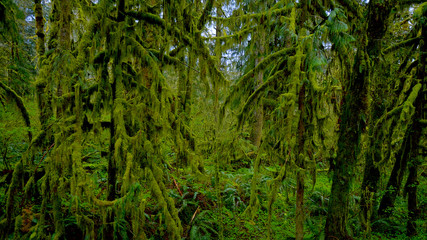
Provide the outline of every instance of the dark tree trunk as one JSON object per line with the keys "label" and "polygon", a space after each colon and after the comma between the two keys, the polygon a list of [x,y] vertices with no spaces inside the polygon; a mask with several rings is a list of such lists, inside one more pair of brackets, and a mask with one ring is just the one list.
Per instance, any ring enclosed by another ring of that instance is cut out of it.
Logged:
{"label": "dark tree trunk", "polygon": [[[111,112],[111,123],[109,131],[110,133],[109,151],[108,162],[108,167],[107,171],[108,175],[107,184],[107,201],[114,201],[117,196],[116,191],[117,173],[118,171],[115,157],[114,156],[115,151],[119,150],[115,148],[116,138],[116,123],[115,119],[122,116],[116,116],[115,111],[115,104],[117,96],[118,78],[114,77],[114,78],[111,84],[112,101]],[[114,211],[108,211],[106,218],[106,225],[104,229],[103,235],[103,239],[114,239],[114,231],[113,224],[115,216]],[[117,20],[120,22],[124,21],[125,17],[124,14],[125,4],[125,0],[117,0]],[[115,55],[109,57],[113,57],[113,65],[116,66],[118,65],[121,66],[121,61],[120,59],[121,53],[120,49],[115,49],[114,53]],[[106,78],[103,79],[108,79],[108,63],[104,63],[102,75]],[[121,41],[118,39],[114,39],[116,40],[108,39],[111,41]],[[107,42],[107,45],[112,43],[111,42]]]}
{"label": "dark tree trunk", "polygon": [[38,58],[38,59],[37,65],[40,69],[41,59],[45,52],[45,39],[44,28],[43,15],[43,11],[41,3],[41,0],[36,0],[34,1],[35,5],[35,10],[36,28],[37,42],[36,46]]}
{"label": "dark tree trunk", "polygon": [[[366,155],[366,159],[363,182],[362,183],[361,207],[365,230],[369,229],[370,219],[372,213],[373,205],[375,201],[375,195],[380,177],[380,172],[376,163],[381,160],[381,156],[380,147],[382,143],[377,134],[372,131],[371,133],[374,137],[372,138]],[[382,39],[386,32],[388,19],[391,13],[392,6],[391,1],[372,1],[368,9],[369,13],[368,20],[368,33],[367,31],[368,41],[367,51],[370,61],[375,63],[373,70],[382,65],[376,63],[380,61]],[[381,88],[382,84],[381,83],[382,79],[376,79],[376,82],[373,83],[375,87],[375,91],[370,94],[373,95],[373,103],[370,109],[370,120],[373,125],[384,113],[384,107],[382,101],[384,98],[385,90]]]}
{"label": "dark tree trunk", "polygon": [[333,175],[331,192],[325,230],[326,239],[349,239],[350,237],[346,228],[348,217],[348,213],[350,188],[350,184],[354,176],[354,169],[357,162],[357,156],[360,151],[359,146],[361,133],[363,132],[365,123],[362,119],[362,114],[366,111],[368,82],[368,75],[367,56],[365,48],[366,39],[361,39],[355,60],[353,73],[349,80],[347,89],[347,93],[344,97],[343,109],[342,109],[340,130],[338,144],[338,153],[335,162],[335,167]]}
{"label": "dark tree trunk", "polygon": [[[414,121],[411,136],[410,148],[411,148],[410,160],[408,164],[409,173],[405,187],[405,191],[408,196],[408,214],[409,218],[407,224],[407,236],[411,237],[417,235],[416,222],[417,218],[418,220],[419,213],[417,195],[417,188],[419,184],[418,179],[418,167],[421,163],[421,157],[419,145],[421,137],[422,128],[419,120],[426,115],[423,108],[427,103],[424,96],[426,87],[424,83],[424,89],[420,91],[415,104],[415,108]],[[425,65],[425,58],[424,63],[419,65],[424,69]],[[420,74],[422,78],[420,79],[424,79],[424,74]],[[424,52],[427,49],[424,47]]]}
{"label": "dark tree trunk", "polygon": [[379,142],[374,140],[373,146],[370,146],[370,151],[367,152],[366,156],[366,160],[363,180],[362,185],[362,193],[360,206],[361,206],[362,213],[363,219],[363,223],[365,230],[369,232],[370,226],[370,221],[373,211],[373,206],[375,202],[375,192],[377,191],[378,183],[380,176],[380,172],[378,168],[375,164],[381,158],[380,153]]}
{"label": "dark tree trunk", "polygon": [[[252,144],[258,148],[260,146],[262,137],[262,132],[264,120],[264,114],[262,100],[260,100],[259,104],[255,107],[254,114],[254,122],[253,127],[251,133],[251,140]],[[258,56],[255,60],[255,65],[257,65],[263,60],[266,53],[266,38],[267,34],[265,29],[263,27],[259,27],[255,36],[254,37],[256,42],[255,43],[257,48],[256,52]],[[262,85],[264,76],[264,71],[259,71],[254,79],[255,81],[254,85],[255,85],[254,91],[260,86]],[[261,9],[264,10],[264,7]]]}
{"label": "dark tree trunk", "polygon": [[391,173],[386,189],[386,191],[382,197],[378,211],[378,216],[386,218],[390,216],[391,212],[390,210],[394,207],[394,203],[397,195],[400,192],[402,180],[407,167],[407,161],[409,157],[410,149],[410,143],[409,138],[410,140],[409,134],[406,134],[402,145],[399,151],[396,155],[396,160]]}
{"label": "dark tree trunk", "polygon": [[418,167],[421,163],[421,157],[419,145],[420,143],[422,128],[421,124],[419,120],[427,118],[427,102],[426,97],[427,85],[427,81],[425,73],[427,52],[426,33],[427,35],[427,26],[424,24],[421,31],[424,41],[421,41],[420,47],[419,62],[417,69],[417,77],[420,81],[423,84],[415,103],[415,110],[412,133],[411,136],[411,152],[409,166],[409,173],[405,189],[408,195],[408,212],[409,218],[407,224],[407,236],[411,237],[417,235],[416,220],[418,219],[419,213],[417,198],[418,176]]}
{"label": "dark tree trunk", "polygon": [[[346,89],[347,93],[345,94],[341,117],[340,134],[338,142],[338,152],[333,177],[333,181],[325,232],[327,239],[347,239],[351,238],[346,229],[348,214],[350,184],[354,176],[354,169],[356,165],[358,153],[360,152],[359,145],[361,134],[364,130],[365,121],[363,117],[367,108],[367,99],[369,79],[369,63],[372,61],[379,61],[378,57],[381,52],[381,41],[387,29],[387,24],[392,5],[392,1],[372,0],[368,3],[367,24],[360,19],[358,23],[361,32],[361,39],[358,39],[358,46],[353,67],[353,71],[348,82]],[[375,189],[375,186],[371,186],[367,189]],[[366,171],[377,171],[374,169],[370,169]],[[362,34],[366,29],[366,35]]]}
{"label": "dark tree trunk", "polygon": [[[181,64],[178,68],[179,75],[178,84],[178,105],[177,114],[179,119],[178,122],[179,129],[176,130],[180,132],[182,139],[182,143],[179,147],[178,154],[177,153],[178,162],[182,167],[186,167],[190,165],[192,160],[188,149],[194,152],[195,150],[194,139],[190,130],[189,131],[191,109],[191,105],[192,85],[190,68],[185,69],[184,65]],[[180,52],[181,55],[180,59],[183,64],[185,61],[185,49]],[[189,66],[193,66],[191,65],[194,64],[190,51],[188,51]]]}
{"label": "dark tree trunk", "polygon": [[412,237],[417,235],[416,223],[415,221],[417,220],[419,213],[417,197],[417,189],[418,185],[417,174],[417,169],[419,164],[418,159],[412,159],[409,169],[409,173],[407,181],[405,188],[408,195],[408,215],[409,217],[407,223],[407,236]]}
{"label": "dark tree trunk", "polygon": [[[46,89],[46,79],[38,79],[36,86],[36,92],[38,104],[39,114],[39,119],[43,130],[47,130],[48,120],[52,115],[52,109],[50,99],[51,97],[49,93]],[[37,40],[36,47],[38,60],[37,63],[38,70],[42,68],[42,62],[44,58],[45,50],[45,36],[44,32],[43,11],[42,5],[40,0],[34,0],[35,6],[36,30]],[[47,134],[48,138],[50,138],[50,134]],[[45,144],[46,146],[50,143],[46,143],[48,144]]]}

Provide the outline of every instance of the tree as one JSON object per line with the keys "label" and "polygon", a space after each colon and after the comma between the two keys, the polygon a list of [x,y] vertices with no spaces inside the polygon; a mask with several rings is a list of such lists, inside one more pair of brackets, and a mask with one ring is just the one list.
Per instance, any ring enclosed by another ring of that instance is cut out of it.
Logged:
{"label": "tree", "polygon": [[[323,71],[323,53],[316,54],[322,47],[320,42],[315,38],[316,34],[322,34],[318,26],[310,31],[303,26],[326,25],[324,20],[321,24],[314,19],[307,19],[306,10],[325,18],[324,10],[317,10],[306,1],[299,4],[291,2],[286,5],[277,5],[254,16],[260,18],[260,22],[255,21],[254,36],[256,45],[257,29],[270,29],[277,20],[282,19],[280,15],[287,12],[291,13],[290,18],[284,22],[282,28],[287,31],[278,36],[286,40],[281,46],[272,48],[272,53],[258,62],[255,55],[255,66],[240,78],[226,103],[235,97],[247,96],[239,116],[239,126],[243,124],[253,110],[249,107],[255,103],[261,103],[267,98],[274,99],[276,106],[263,114],[273,122],[278,121],[263,131],[267,134],[260,147],[258,155],[253,163],[254,169],[254,176],[252,180],[250,204],[245,211],[253,218],[258,210],[259,203],[256,191],[261,153],[267,153],[276,157],[282,155],[280,160],[282,165],[279,173],[271,183],[271,192],[267,206],[269,214],[269,225],[271,220],[272,208],[279,185],[284,179],[289,167],[297,172],[297,197],[296,230],[298,239],[303,238],[304,211],[303,206],[305,173],[307,169],[313,169],[313,145],[320,142],[304,140],[316,132],[316,140],[319,140],[318,132],[309,127],[313,123],[317,125],[317,120],[322,118],[317,113],[310,103],[316,100],[323,101],[323,88],[319,87],[319,81],[323,85],[329,85],[316,74]],[[250,89],[258,83],[247,82],[255,76],[259,76],[266,73],[268,77],[254,90]],[[261,125],[255,124],[252,129],[253,133]],[[307,114],[305,108],[309,109]],[[313,94],[317,98],[312,98]],[[269,19],[270,15],[274,16]]]}
{"label": "tree", "polygon": [[[400,82],[396,92],[399,99],[384,101],[383,100],[391,87],[387,86],[383,79],[393,73],[377,71],[372,71],[371,76],[375,76],[372,81],[375,91],[372,91],[373,101],[370,112],[371,115],[370,120],[376,126],[370,129],[371,142],[369,149],[366,153],[365,173],[362,185],[362,192],[361,207],[362,207],[364,223],[369,233],[370,225],[370,220],[373,215],[373,208],[376,199],[375,194],[378,188],[378,182],[382,173],[380,170],[386,161],[395,159],[393,168],[387,186],[387,190],[383,196],[379,208],[379,217],[389,216],[390,211],[385,210],[393,205],[396,195],[399,191],[410,153],[416,148],[410,147],[410,140],[409,140],[412,117],[398,119],[401,110],[413,104],[415,99],[419,97],[418,89],[414,83],[412,90],[409,96],[402,87],[407,79],[406,75],[411,71],[413,64],[409,60],[410,56],[414,56],[418,41],[414,34],[415,32],[419,31],[420,25],[416,24],[409,32],[404,32],[403,39],[399,39],[400,42],[385,49],[383,52],[389,54],[398,51],[407,50],[401,63],[395,62],[397,60],[392,58],[391,62],[398,66],[397,71],[397,77]],[[378,47],[372,50],[371,59],[380,59],[376,53],[382,48]],[[394,136],[388,136],[383,129],[392,127],[400,130],[388,133]],[[385,154],[381,149],[383,140],[388,142],[389,147]],[[407,7],[408,2],[402,2],[400,7]],[[392,103],[395,108],[385,113]],[[379,61],[387,70],[387,63]],[[407,101],[402,101],[402,97],[407,98]],[[422,112],[421,108],[415,112]],[[419,142],[415,138],[414,142]],[[404,47],[399,49],[397,46]],[[384,124],[385,120],[389,122]],[[395,141],[399,139],[404,141]],[[401,23],[397,20],[397,24]]]}

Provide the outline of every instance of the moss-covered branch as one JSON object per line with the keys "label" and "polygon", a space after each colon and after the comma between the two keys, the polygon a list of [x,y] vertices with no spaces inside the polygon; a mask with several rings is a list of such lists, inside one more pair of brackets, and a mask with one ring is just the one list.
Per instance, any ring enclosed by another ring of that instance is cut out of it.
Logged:
{"label": "moss-covered branch", "polygon": [[249,108],[253,106],[252,104],[258,99],[261,93],[271,84],[275,82],[275,80],[280,79],[279,77],[284,73],[284,70],[280,70],[282,71],[278,71],[273,75],[271,76],[261,85],[251,94],[245,103],[241,111],[238,115],[239,122],[239,126],[241,126],[243,122],[244,118],[243,116],[247,113]]}
{"label": "moss-covered branch", "polygon": [[231,35],[227,35],[218,37],[202,37],[202,39],[215,40],[225,41],[231,38],[232,39],[241,40],[240,38],[248,34],[252,31],[256,29],[257,28],[253,26],[251,27],[247,27],[241,30],[236,33]]}
{"label": "moss-covered branch", "polygon": [[156,58],[165,63],[171,65],[183,65],[198,73],[200,73],[198,70],[182,61],[181,62],[178,58],[168,55],[169,54],[160,53],[160,51],[155,49],[148,49],[149,52],[153,54]]}
{"label": "moss-covered branch", "polygon": [[229,82],[225,77],[221,71],[216,67],[216,60],[211,56],[210,51],[207,45],[203,43],[202,38],[201,40],[200,34],[196,34],[195,39],[191,38],[186,34],[182,31],[176,27],[172,27],[170,24],[166,24],[166,22],[158,16],[150,13],[132,11],[128,11],[126,14],[139,20],[143,20],[148,22],[148,23],[157,25],[163,28],[168,31],[168,33],[176,36],[182,40],[184,44],[191,47],[196,53],[201,55],[205,59],[207,60],[208,64],[208,68],[212,78],[220,81],[220,84],[225,85]]}
{"label": "moss-covered branch", "polygon": [[27,128],[28,128],[28,137],[30,142],[32,141],[31,124],[28,112],[26,109],[22,99],[15,91],[1,81],[0,82],[0,87],[4,89],[8,96],[10,96],[15,102],[20,111],[22,118],[23,118]]}
{"label": "moss-covered branch", "polygon": [[246,81],[253,77],[256,74],[261,71],[265,70],[266,67],[275,60],[280,57],[292,54],[295,50],[295,47],[289,47],[291,48],[286,48],[278,51],[267,56],[257,65],[247,73],[241,77],[236,85],[236,88],[242,87],[245,84],[247,84]]}
{"label": "moss-covered branch", "polygon": [[295,52],[295,47],[289,47],[291,48],[286,48],[278,51],[269,55],[266,57],[257,65],[247,73],[240,78],[236,84],[232,86],[233,90],[232,91],[227,97],[220,111],[220,119],[222,119],[224,115],[225,111],[225,107],[227,107],[238,92],[247,91],[253,87],[253,83],[248,83],[248,80],[254,77],[259,72],[265,70],[267,66],[268,66],[274,61],[279,58],[283,56],[289,55]]}
{"label": "moss-covered branch", "polygon": [[249,14],[245,14],[237,16],[228,17],[228,18],[210,16],[211,19],[216,21],[227,22],[242,22],[254,19],[260,19],[264,17],[267,17],[281,15],[285,14],[294,7],[294,4],[288,4],[287,6],[279,9],[276,9],[259,13]]}
{"label": "moss-covered branch", "polygon": [[383,54],[387,54],[392,52],[400,48],[402,48],[415,44],[417,44],[421,38],[422,37],[414,37],[416,38],[407,39],[409,40],[402,41],[383,50]]}
{"label": "moss-covered branch", "polygon": [[359,3],[355,0],[338,0],[339,3],[349,11],[347,12],[351,12],[354,16],[363,18],[361,11],[360,10],[359,11],[360,7]]}
{"label": "moss-covered branch", "polygon": [[206,3],[205,7],[197,25],[197,29],[200,31],[202,30],[206,23],[209,15],[212,10],[214,4],[214,0],[208,0]]}

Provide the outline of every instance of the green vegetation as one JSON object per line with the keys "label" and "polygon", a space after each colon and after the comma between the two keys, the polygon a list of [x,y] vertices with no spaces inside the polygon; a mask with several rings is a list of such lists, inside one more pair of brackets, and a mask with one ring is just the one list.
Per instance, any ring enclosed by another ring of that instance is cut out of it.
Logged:
{"label": "green vegetation", "polygon": [[427,78],[426,74],[427,40],[427,3],[419,0],[264,0],[258,1],[236,0],[0,0],[0,239],[375,239],[425,239],[427,235]]}

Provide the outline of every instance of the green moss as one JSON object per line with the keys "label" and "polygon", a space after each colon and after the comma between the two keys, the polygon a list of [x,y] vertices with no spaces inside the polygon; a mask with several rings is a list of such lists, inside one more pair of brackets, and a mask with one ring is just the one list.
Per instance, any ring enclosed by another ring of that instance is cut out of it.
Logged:
{"label": "green moss", "polygon": [[257,195],[258,195],[257,191],[259,178],[260,173],[259,172],[260,161],[261,157],[261,153],[259,151],[253,164],[254,168],[254,174],[252,178],[250,192],[250,199],[249,204],[244,213],[246,215],[252,219],[254,219],[258,211],[260,204],[259,200]]}
{"label": "green moss", "polygon": [[146,172],[148,176],[148,181],[150,181],[151,190],[154,196],[157,200],[158,205],[160,206],[163,211],[165,215],[165,221],[169,234],[172,239],[180,239],[183,230],[179,219],[177,210],[175,208],[173,200],[167,195],[164,185],[161,180],[162,176],[163,175],[159,167],[154,167],[154,172],[147,168],[146,167]]}
{"label": "green moss", "polygon": [[[390,111],[386,116],[394,115],[394,113],[399,113],[400,111],[399,119],[397,119],[396,127],[395,127],[391,137],[392,137],[391,146],[391,154],[390,159],[394,159],[395,155],[402,144],[405,136],[408,129],[411,125],[413,121],[413,116],[415,112],[415,108],[413,105],[415,101],[418,96],[422,86],[421,84],[416,84],[412,89],[412,90],[405,102],[400,106]],[[385,121],[383,116],[377,123],[378,125],[380,121]],[[379,164],[385,163],[387,159],[383,159],[385,160],[378,163]]]}

